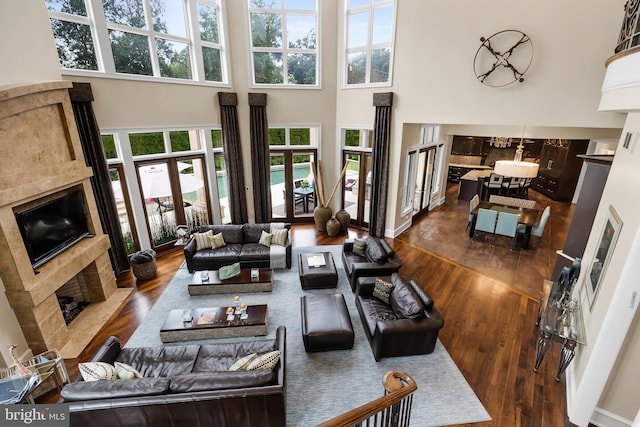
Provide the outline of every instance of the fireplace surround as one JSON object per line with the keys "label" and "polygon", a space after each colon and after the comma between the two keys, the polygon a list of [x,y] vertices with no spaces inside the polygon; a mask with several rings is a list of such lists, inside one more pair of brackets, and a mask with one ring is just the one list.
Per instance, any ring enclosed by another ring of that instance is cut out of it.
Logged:
{"label": "fireplace surround", "polygon": [[[22,85],[0,87],[0,252],[0,276],[9,303],[14,311],[26,341],[34,354],[57,348],[64,357],[76,357],[101,326],[119,307],[132,290],[117,288],[108,252],[110,245],[108,236],[103,234],[90,181],[92,170],[86,166],[68,93],[71,82],[56,81]],[[77,190],[83,191],[89,231],[94,237],[81,240],[35,270],[33,269],[15,217],[15,212]],[[55,291],[81,273],[91,302],[69,327],[65,324]]]}

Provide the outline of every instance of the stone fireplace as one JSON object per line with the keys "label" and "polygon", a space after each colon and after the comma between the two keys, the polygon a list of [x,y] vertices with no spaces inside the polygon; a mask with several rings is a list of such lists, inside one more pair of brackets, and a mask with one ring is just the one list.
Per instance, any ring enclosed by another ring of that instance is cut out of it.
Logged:
{"label": "stone fireplace", "polygon": [[[64,357],[77,357],[99,329],[120,306],[132,290],[117,288],[108,252],[110,241],[102,230],[90,181],[92,170],[86,166],[67,89],[72,84],[64,81],[0,88],[0,252],[0,275],[9,303],[13,309],[29,347],[35,353],[57,348]],[[15,213],[76,190],[83,191],[89,232],[94,236],[81,240],[35,270],[32,266],[15,217]],[[55,292],[80,275],[90,303],[78,316],[76,320],[67,327]]]}

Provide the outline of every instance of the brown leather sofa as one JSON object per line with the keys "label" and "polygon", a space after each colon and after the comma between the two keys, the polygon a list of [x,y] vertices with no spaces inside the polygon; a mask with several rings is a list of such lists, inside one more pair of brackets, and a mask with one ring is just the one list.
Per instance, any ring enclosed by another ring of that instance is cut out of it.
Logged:
{"label": "brown leather sofa", "polygon": [[368,235],[365,240],[366,246],[363,254],[354,253],[354,247],[355,239],[347,239],[343,241],[342,260],[352,291],[355,292],[357,281],[359,277],[365,277],[388,276],[398,271],[402,265],[400,259],[396,256],[394,251],[385,240],[376,238]]}
{"label": "brown leather sofa", "polygon": [[[192,237],[184,248],[184,253],[187,267],[189,272],[205,270],[217,270],[221,267],[240,262],[241,268],[270,268],[270,247],[258,244],[262,231],[271,232],[271,223],[261,223],[259,224],[241,224],[207,225],[201,226],[198,232],[202,233],[210,230],[215,234],[222,233],[226,245],[219,248],[196,251],[196,240]],[[288,238],[286,246],[286,267],[291,269],[292,259],[291,242]],[[290,223],[285,223],[285,228],[290,229]]]}
{"label": "brown leather sofa", "polygon": [[374,295],[376,277],[362,277],[358,279],[356,290],[355,303],[376,362],[382,358],[423,354],[428,354],[434,351],[439,331],[444,325],[444,321],[440,313],[434,306],[434,302],[416,282],[400,276],[396,273],[391,276],[379,278],[395,285],[389,296],[390,302],[386,303]]}
{"label": "brown leather sofa", "polygon": [[[156,426],[239,426],[280,427],[286,425],[285,396],[285,345],[286,331],[284,326],[280,326],[277,330],[275,339],[259,340],[243,342],[134,348],[121,348],[119,341],[114,337],[109,337],[91,361],[100,361],[112,364],[117,361],[127,364],[137,369],[144,377],[140,379],[83,381],[81,377],[63,388],[60,402],[69,405],[71,427]],[[273,370],[229,372],[229,368],[237,359],[252,353],[264,353],[280,349],[280,360]]]}

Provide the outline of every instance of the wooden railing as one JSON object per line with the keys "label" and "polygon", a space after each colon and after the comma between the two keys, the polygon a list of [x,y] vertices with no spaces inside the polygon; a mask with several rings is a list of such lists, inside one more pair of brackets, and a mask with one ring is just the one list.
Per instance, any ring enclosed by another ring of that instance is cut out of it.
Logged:
{"label": "wooden railing", "polygon": [[413,394],[417,389],[417,385],[411,376],[401,371],[390,371],[384,377],[382,382],[385,390],[385,395],[377,399],[320,424],[316,427],[409,427]]}

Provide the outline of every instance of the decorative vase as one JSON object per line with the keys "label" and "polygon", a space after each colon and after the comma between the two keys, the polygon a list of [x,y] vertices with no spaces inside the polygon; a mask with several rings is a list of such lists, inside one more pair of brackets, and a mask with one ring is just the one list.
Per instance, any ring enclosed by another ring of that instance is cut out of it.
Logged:
{"label": "decorative vase", "polygon": [[327,221],[326,226],[326,231],[329,237],[330,236],[334,236],[339,235],[341,227],[341,223],[334,217],[332,217]]}
{"label": "decorative vase", "polygon": [[332,209],[329,207],[317,206],[314,211],[314,220],[316,225],[316,229],[319,231],[326,232],[326,224],[329,219],[332,215]]}
{"label": "decorative vase", "polygon": [[350,214],[344,209],[342,209],[335,214],[335,218],[339,221],[340,225],[340,232],[346,232],[348,228],[348,226],[350,222]]}

